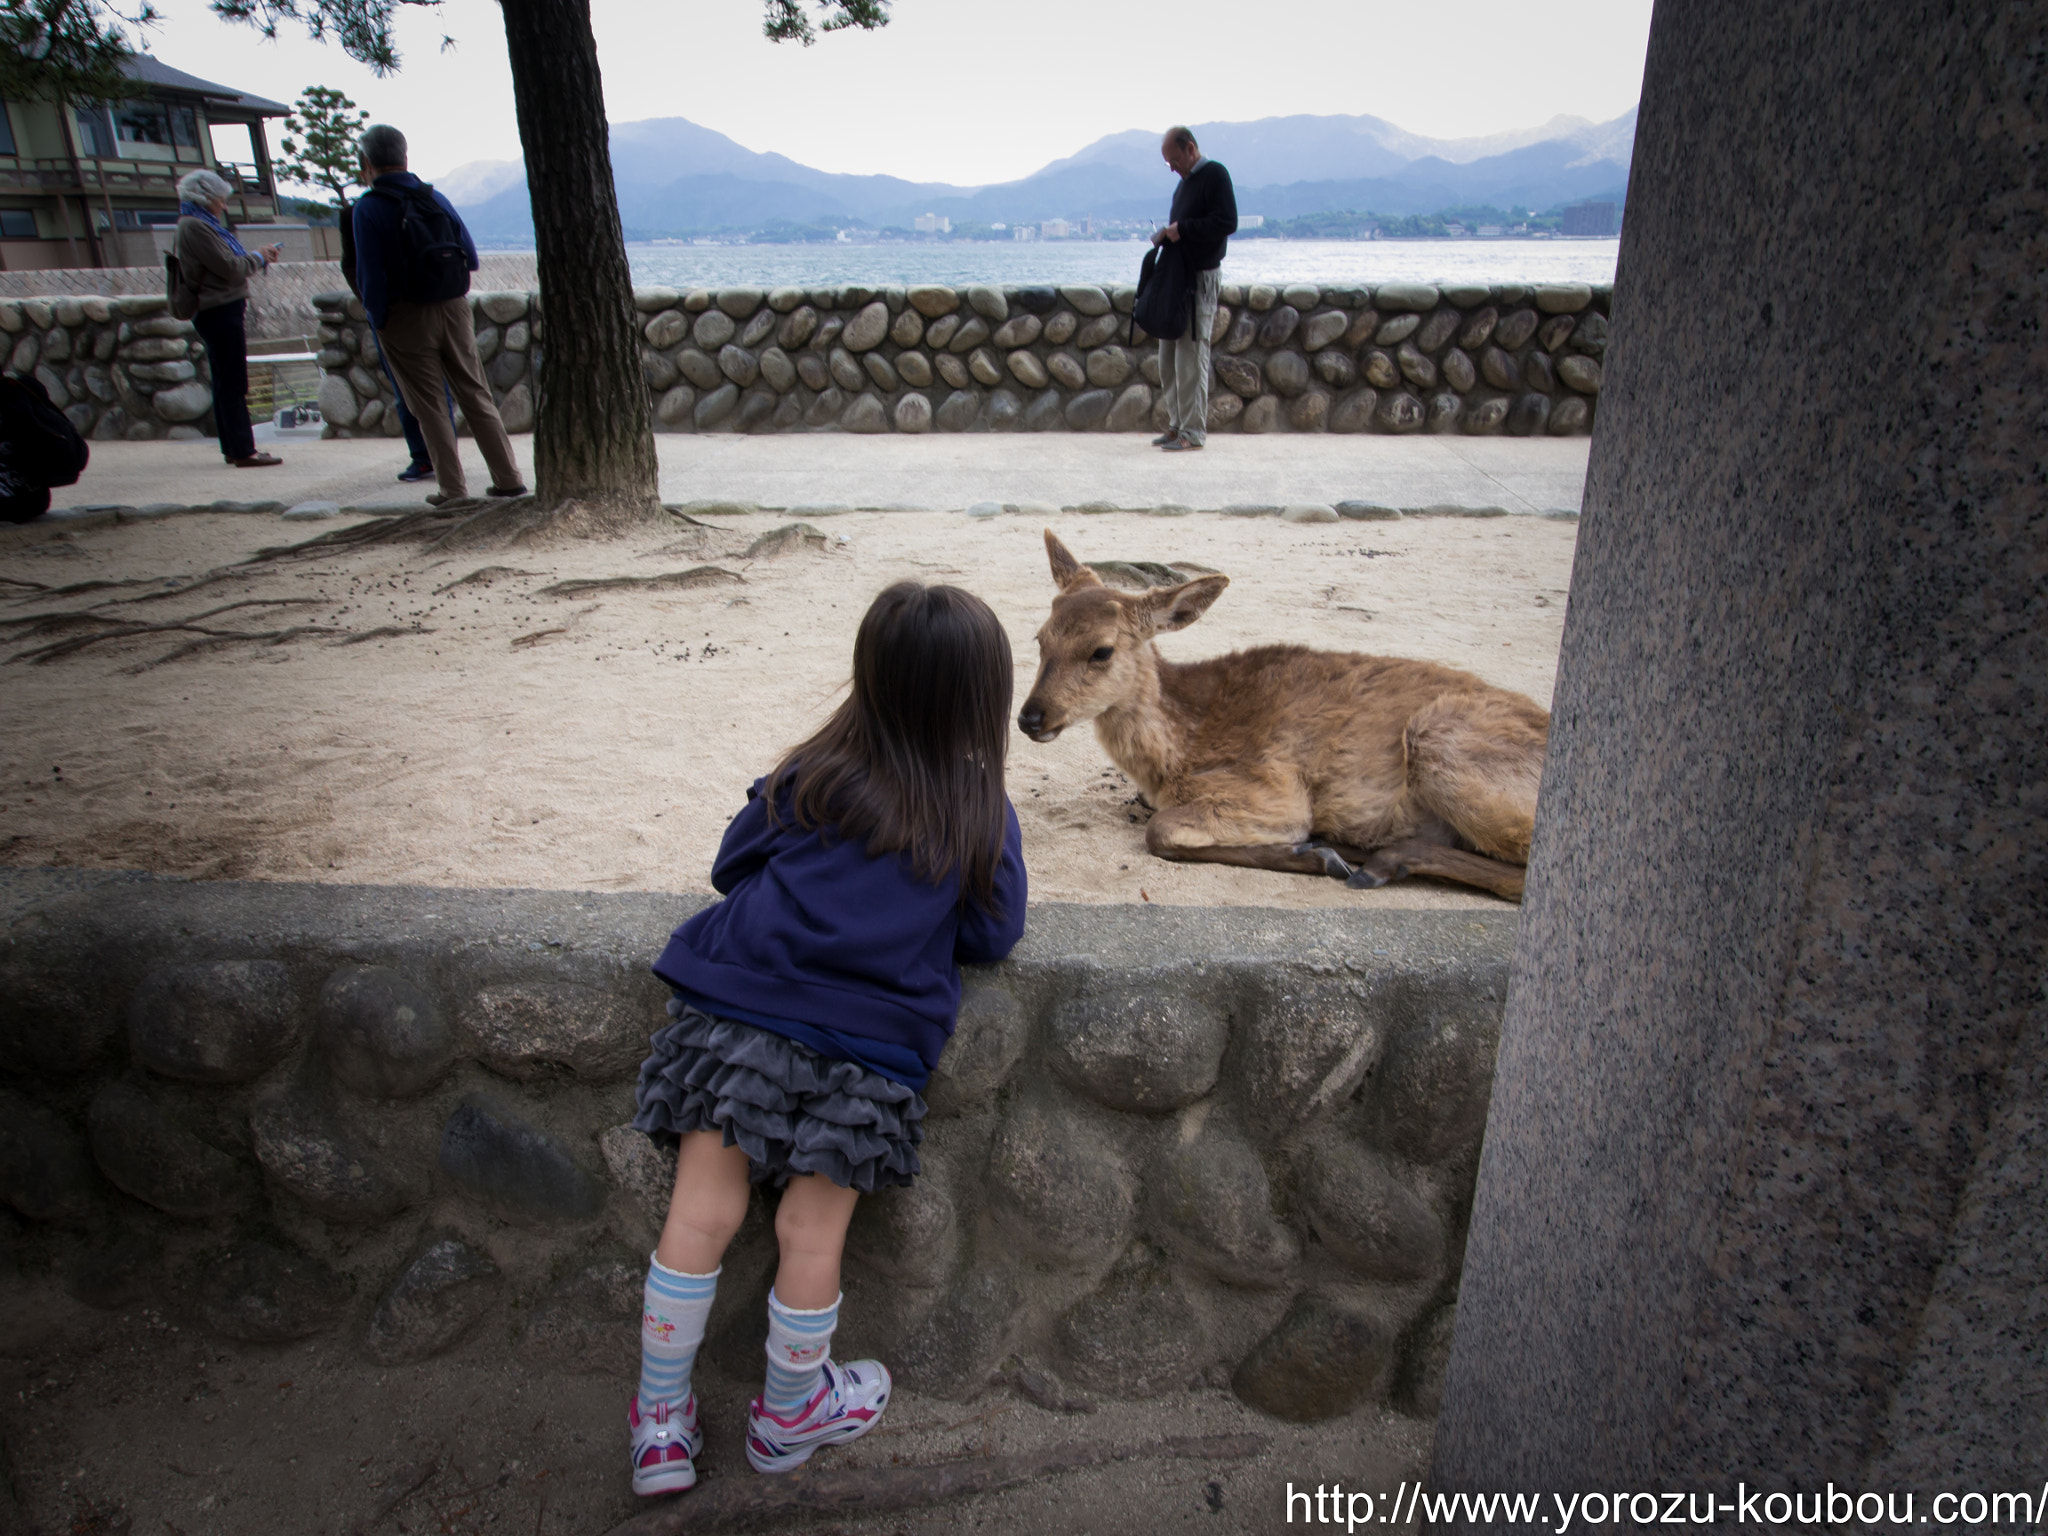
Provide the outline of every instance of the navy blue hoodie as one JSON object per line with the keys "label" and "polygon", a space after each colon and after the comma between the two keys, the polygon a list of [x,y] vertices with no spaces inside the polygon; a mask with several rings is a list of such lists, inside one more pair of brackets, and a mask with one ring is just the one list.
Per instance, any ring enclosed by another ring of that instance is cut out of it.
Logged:
{"label": "navy blue hoodie", "polygon": [[1018,819],[1007,801],[1004,846],[994,883],[995,914],[961,901],[957,872],[935,885],[919,880],[902,854],[872,856],[832,826],[806,830],[796,825],[785,791],[779,819],[770,823],[762,780],[756,780],[722,840],[711,883],[726,898],[677,928],[653,971],[705,1012],[753,1023],[922,1091],[956,1022],[960,993],[959,963],[991,963],[1006,956],[1023,933],[1027,893]]}

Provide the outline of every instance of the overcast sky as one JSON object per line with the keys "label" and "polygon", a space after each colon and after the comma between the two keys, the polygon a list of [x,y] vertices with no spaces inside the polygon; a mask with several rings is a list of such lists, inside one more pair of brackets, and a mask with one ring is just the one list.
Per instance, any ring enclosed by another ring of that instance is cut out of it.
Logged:
{"label": "overcast sky", "polygon": [[[1458,137],[1532,126],[1563,112],[1604,122],[1636,104],[1647,39],[1651,0],[1462,0],[1436,6],[1384,0],[1178,0],[1170,7],[1123,0],[896,0],[887,29],[822,36],[813,48],[765,41],[757,0],[591,0],[612,122],[681,115],[760,151],[777,151],[819,168],[973,185],[1015,179],[1116,130],[1299,113],[1376,115],[1425,136]],[[448,0],[437,10],[408,8],[400,23],[403,70],[381,82],[335,47],[292,33],[270,44],[251,29],[219,22],[201,0],[156,0],[166,19],[145,42],[168,65],[288,103],[313,83],[336,88],[409,135],[414,168],[431,177],[469,161],[519,158],[501,21],[495,0]]]}

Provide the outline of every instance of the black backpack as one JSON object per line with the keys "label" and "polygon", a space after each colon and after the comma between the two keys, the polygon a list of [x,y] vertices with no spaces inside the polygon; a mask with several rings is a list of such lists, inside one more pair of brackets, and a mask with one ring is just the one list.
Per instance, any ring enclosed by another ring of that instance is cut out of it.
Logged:
{"label": "black backpack", "polygon": [[1143,260],[1132,316],[1134,323],[1155,339],[1175,341],[1189,330],[1193,286],[1188,282],[1185,258],[1176,241],[1149,249]]}
{"label": "black backpack", "polygon": [[443,302],[469,293],[470,269],[459,223],[436,199],[431,186],[423,183],[409,189],[376,185],[369,192],[398,202],[401,213],[401,239],[404,256],[403,274],[393,274],[393,298],[424,304]]}
{"label": "black backpack", "polygon": [[31,376],[0,375],[0,447],[4,447],[8,477],[25,486],[48,488],[75,484],[89,461],[89,446],[67,417],[55,407],[43,385]]}

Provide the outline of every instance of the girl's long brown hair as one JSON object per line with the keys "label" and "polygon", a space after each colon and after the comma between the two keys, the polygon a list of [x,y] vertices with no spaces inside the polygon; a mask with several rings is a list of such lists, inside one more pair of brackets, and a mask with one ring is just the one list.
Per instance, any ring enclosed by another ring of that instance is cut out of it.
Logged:
{"label": "girl's long brown hair", "polygon": [[1011,647],[995,614],[981,599],[959,588],[906,581],[887,588],[874,600],[857,633],[849,696],[819,731],[790,751],[767,778],[769,816],[775,818],[779,795],[788,787],[796,823],[807,829],[835,823],[842,835],[863,842],[869,856],[900,851],[918,878],[937,884],[957,870],[964,898],[990,910],[1006,827],[1004,777],[1013,676]]}

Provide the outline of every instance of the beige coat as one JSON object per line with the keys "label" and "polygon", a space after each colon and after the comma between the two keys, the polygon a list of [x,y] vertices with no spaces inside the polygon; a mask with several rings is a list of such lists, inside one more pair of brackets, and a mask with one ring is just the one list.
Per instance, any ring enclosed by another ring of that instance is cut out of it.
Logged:
{"label": "beige coat", "polygon": [[198,309],[205,310],[248,297],[250,276],[265,270],[268,262],[259,254],[236,255],[219,233],[203,219],[187,215],[179,219],[173,244],[187,284],[198,287]]}

